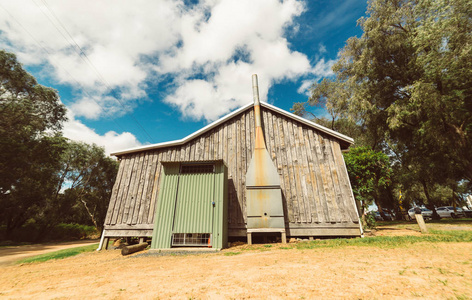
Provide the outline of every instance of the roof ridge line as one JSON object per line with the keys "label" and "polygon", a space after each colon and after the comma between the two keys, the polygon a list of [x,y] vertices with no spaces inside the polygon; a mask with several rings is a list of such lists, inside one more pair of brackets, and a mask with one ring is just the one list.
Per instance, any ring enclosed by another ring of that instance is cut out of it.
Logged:
{"label": "roof ridge line", "polygon": [[[254,105],[254,102],[251,102],[207,125],[206,126],[183,138],[178,140],[169,141],[131,148],[111,153],[109,155],[119,156],[132,153],[161,148],[181,145],[198,136],[212,129],[222,123]],[[323,126],[296,115],[292,113],[279,108],[266,102],[261,101],[260,104],[265,107],[272,109],[288,117],[296,120],[309,126],[319,130],[344,141],[350,144],[354,143],[353,139],[347,136]]]}

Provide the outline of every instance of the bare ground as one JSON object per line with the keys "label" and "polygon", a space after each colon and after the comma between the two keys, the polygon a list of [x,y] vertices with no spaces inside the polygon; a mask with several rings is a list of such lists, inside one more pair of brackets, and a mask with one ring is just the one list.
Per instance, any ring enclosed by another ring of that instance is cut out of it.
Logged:
{"label": "bare ground", "polygon": [[[383,249],[372,247],[321,248],[310,250],[282,249],[277,245],[249,250],[247,245],[236,246],[218,253],[180,256],[151,256],[135,255],[124,257],[116,250],[87,253],[61,260],[1,267],[0,276],[0,298],[13,299],[23,298],[74,299],[232,299],[314,299],[406,299],[419,298],[442,299],[472,299],[472,243],[419,243],[412,246],[393,249]],[[393,228],[376,231],[375,235],[419,234],[414,230]]]}
{"label": "bare ground", "polygon": [[56,251],[66,249],[84,246],[94,244],[99,242],[99,240],[81,240],[79,241],[74,241],[57,243],[37,244],[28,245],[20,246],[12,246],[4,247],[0,248],[0,266],[10,265],[19,260],[38,255]]}

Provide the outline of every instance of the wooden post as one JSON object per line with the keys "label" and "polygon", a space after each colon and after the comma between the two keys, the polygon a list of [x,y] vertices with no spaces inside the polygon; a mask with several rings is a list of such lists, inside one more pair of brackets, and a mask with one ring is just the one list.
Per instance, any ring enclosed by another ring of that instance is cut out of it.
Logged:
{"label": "wooden post", "polygon": [[247,241],[248,245],[252,245],[252,234],[253,233],[249,232],[247,234]]}
{"label": "wooden post", "polygon": [[428,231],[425,224],[424,219],[421,213],[421,210],[419,209],[415,209],[415,217],[418,224],[420,228],[422,234],[423,233],[428,233]]}
{"label": "wooden post", "polygon": [[109,241],[109,237],[105,237],[104,240],[104,249],[107,250],[108,250]]}

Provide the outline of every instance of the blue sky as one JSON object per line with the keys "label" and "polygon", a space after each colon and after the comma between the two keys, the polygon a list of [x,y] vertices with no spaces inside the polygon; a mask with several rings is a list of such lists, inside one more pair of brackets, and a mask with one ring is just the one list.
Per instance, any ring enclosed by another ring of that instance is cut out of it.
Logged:
{"label": "blue sky", "polygon": [[331,75],[331,67],[348,37],[363,34],[355,22],[366,12],[367,1],[280,1],[274,0],[200,1],[112,1],[0,0],[0,47],[16,54],[27,70],[35,76],[40,83],[58,90],[62,101],[68,108],[69,121],[64,124],[64,134],[67,138],[105,146],[107,153],[147,144],[181,139],[222,116],[252,101],[251,74],[258,73],[261,99],[288,111],[294,102],[306,101],[309,85]]}

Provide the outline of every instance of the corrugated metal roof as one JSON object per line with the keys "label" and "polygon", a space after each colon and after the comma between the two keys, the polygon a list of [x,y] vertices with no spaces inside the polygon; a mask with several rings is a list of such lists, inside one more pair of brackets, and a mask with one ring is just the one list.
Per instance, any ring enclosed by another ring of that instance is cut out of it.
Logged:
{"label": "corrugated metal roof", "polygon": [[[228,114],[182,139],[133,148],[111,153],[111,155],[118,156],[142,151],[182,145],[191,140],[207,132],[249,108],[254,106],[254,102],[251,102],[229,114]],[[320,125],[301,117],[264,102],[260,102],[261,106],[270,109],[288,117],[332,136],[349,144],[354,144],[354,139],[335,131]]]}

